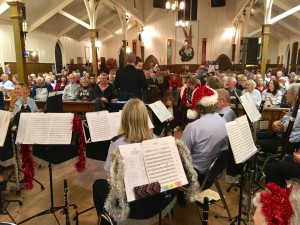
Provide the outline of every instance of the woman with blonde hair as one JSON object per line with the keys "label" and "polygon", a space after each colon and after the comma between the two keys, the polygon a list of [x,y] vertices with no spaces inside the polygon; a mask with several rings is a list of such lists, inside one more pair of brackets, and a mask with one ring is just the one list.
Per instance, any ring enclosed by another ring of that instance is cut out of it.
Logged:
{"label": "woman with blonde hair", "polygon": [[245,85],[245,89],[242,92],[242,94],[249,93],[252,98],[254,102],[257,107],[260,106],[262,99],[261,93],[256,89],[255,90],[256,86],[256,85],[255,81],[251,80],[247,80]]}
{"label": "woman with blonde hair", "polygon": [[[107,158],[105,164],[104,169],[109,173],[112,159],[116,155],[113,155],[113,151],[121,145],[136,143],[151,139],[156,138],[152,131],[149,127],[148,118],[148,113],[146,108],[144,104],[141,100],[137,99],[132,99],[127,102],[122,111],[120,128],[118,133],[119,135],[113,138],[110,145]],[[146,219],[152,217],[156,215],[170,203],[164,194],[165,193],[160,193],[160,194],[136,201],[131,202],[129,203],[130,211],[129,218],[132,218],[141,220]],[[98,214],[99,218],[99,224],[110,224],[99,217],[105,214],[104,208],[104,204],[109,192],[109,188],[108,181],[104,179],[99,179],[94,182],[93,187],[93,196],[94,204]],[[112,180],[109,182],[118,182]]]}

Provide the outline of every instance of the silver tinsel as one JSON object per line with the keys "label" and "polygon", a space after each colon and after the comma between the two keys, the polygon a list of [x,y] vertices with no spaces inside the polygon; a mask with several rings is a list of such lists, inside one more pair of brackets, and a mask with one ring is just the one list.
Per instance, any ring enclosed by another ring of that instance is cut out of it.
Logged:
{"label": "silver tinsel", "polygon": [[198,176],[196,172],[193,167],[192,160],[192,156],[191,158],[190,152],[186,145],[180,140],[176,140],[176,143],[183,166],[186,172],[187,180],[188,178],[189,185],[187,193],[187,200],[190,202],[194,202],[196,199],[196,197],[199,192],[199,187]]}
{"label": "silver tinsel", "polygon": [[[121,155],[119,149],[115,149],[112,153],[112,159],[110,169],[110,177],[109,182],[110,188],[108,196],[106,199],[104,206],[105,209],[113,219],[117,222],[121,222],[127,219],[129,215],[130,210],[126,195],[124,180],[125,172],[125,166]],[[187,193],[187,199],[191,202],[195,201],[196,196],[199,191],[199,187],[198,178],[197,174],[193,167],[190,152],[183,142],[180,140],[176,140],[176,144],[184,167],[185,169],[189,185]]]}

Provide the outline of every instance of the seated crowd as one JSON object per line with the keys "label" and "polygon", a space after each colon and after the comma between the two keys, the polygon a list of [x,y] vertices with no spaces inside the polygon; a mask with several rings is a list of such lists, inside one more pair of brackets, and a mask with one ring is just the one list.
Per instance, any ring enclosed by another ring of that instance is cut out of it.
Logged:
{"label": "seated crowd", "polygon": [[[0,85],[8,88],[15,87],[15,93],[11,102],[11,110],[15,113],[21,109],[22,103],[26,102],[31,112],[39,111],[33,100],[45,101],[49,93],[53,91],[62,91],[63,101],[94,101],[98,110],[107,110],[110,103],[117,100],[129,100],[123,109],[118,136],[112,139],[104,168],[107,172],[112,171],[111,166],[113,156],[112,151],[122,145],[158,138],[148,126],[148,113],[144,103],[153,102],[166,96],[168,88],[172,94],[166,97],[166,107],[174,117],[166,121],[172,129],[181,125],[182,133],[182,141],[189,149],[192,160],[192,165],[197,173],[199,183],[203,182],[209,167],[219,154],[230,149],[227,131],[225,126],[226,122],[234,121],[236,116],[230,105],[238,105],[240,96],[247,93],[251,96],[256,106],[266,108],[293,107],[297,98],[298,84],[298,76],[291,72],[287,78],[282,71],[277,71],[275,75],[269,70],[263,80],[261,74],[245,70],[243,74],[237,75],[231,71],[213,71],[209,72],[205,69],[198,70],[193,74],[189,74],[183,86],[179,87],[178,80],[167,71],[161,71],[158,65],[151,64],[148,70],[142,70],[143,66],[141,62],[137,62],[134,54],[128,54],[126,67],[117,71],[116,76],[112,70],[109,75],[103,72],[97,77],[83,70],[82,75],[76,70],[69,74],[64,69],[60,76],[49,73],[28,76],[29,89],[23,83],[14,83],[8,80],[7,74],[2,74]],[[288,160],[267,164],[266,182],[273,182],[282,187],[286,186],[285,180],[295,177],[300,177],[300,153],[298,153],[300,138],[299,132],[300,120],[298,115],[289,140]],[[273,133],[269,136],[259,137],[257,144],[261,145],[263,151],[273,153],[278,146],[279,137],[285,131],[291,111],[285,117],[273,123]],[[104,179],[96,180],[93,187],[93,198],[95,207],[99,216],[99,224],[108,224],[104,219],[100,220],[100,215],[106,212],[110,207],[105,206],[109,190],[109,182]],[[156,204],[163,208],[170,203],[162,193],[154,197],[129,204],[132,209],[131,216],[135,217],[135,211],[141,210],[145,205],[149,206],[148,214],[153,217],[160,209],[150,207]],[[233,177],[239,174],[230,154],[226,174]],[[140,99],[131,99],[133,97]]]}

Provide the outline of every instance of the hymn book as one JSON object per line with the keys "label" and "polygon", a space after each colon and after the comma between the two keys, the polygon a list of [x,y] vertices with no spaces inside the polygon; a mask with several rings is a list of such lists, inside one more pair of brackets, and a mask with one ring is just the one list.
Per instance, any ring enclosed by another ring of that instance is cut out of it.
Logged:
{"label": "hymn book", "polygon": [[239,97],[239,99],[240,101],[243,106],[246,113],[252,123],[256,122],[256,121],[260,120],[261,116],[261,115],[258,110],[250,94],[248,93],[246,93]]}
{"label": "hymn book", "polygon": [[153,103],[148,105],[158,118],[161,121],[159,122],[163,122],[173,117],[173,116],[163,103],[161,101],[157,101]]}
{"label": "hymn book", "polygon": [[7,111],[1,110],[0,111],[0,147],[3,147],[5,143],[7,133],[10,122],[12,115],[12,113]]}
{"label": "hymn book", "polygon": [[231,122],[226,123],[226,128],[228,135],[233,154],[235,161],[236,164],[242,163],[244,162],[254,155],[257,151],[257,149],[254,143],[252,135],[248,121],[246,115],[245,115],[238,118]]}
{"label": "hymn book", "polygon": [[[118,135],[118,130],[120,126],[121,121],[121,117],[122,111],[110,113],[107,111],[100,111],[96,112],[88,112],[86,113],[86,117],[89,129],[91,140],[91,142],[96,142],[110,140],[114,137]],[[150,128],[154,127],[152,123],[150,118],[148,116],[148,123]]]}
{"label": "hymn book", "polygon": [[161,187],[161,192],[176,188],[184,185],[188,183],[178,151],[174,137],[169,136],[165,137],[143,141],[142,143],[137,143],[119,146],[120,152],[123,158],[125,166],[125,177],[124,179],[127,198],[128,202],[135,201],[134,187],[156,182],[159,182]]}
{"label": "hymn book", "polygon": [[21,113],[17,134],[16,143],[27,144],[50,144],[54,145],[61,144],[71,144],[72,133],[73,119],[73,114],[71,113]]}

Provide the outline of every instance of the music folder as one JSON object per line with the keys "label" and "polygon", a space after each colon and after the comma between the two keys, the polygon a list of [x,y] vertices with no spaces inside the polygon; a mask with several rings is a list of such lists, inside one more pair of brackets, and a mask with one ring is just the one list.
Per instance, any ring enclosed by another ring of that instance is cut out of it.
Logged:
{"label": "music folder", "polygon": [[0,147],[3,147],[5,142],[8,129],[12,115],[12,113],[7,111],[1,110],[0,111]]}

